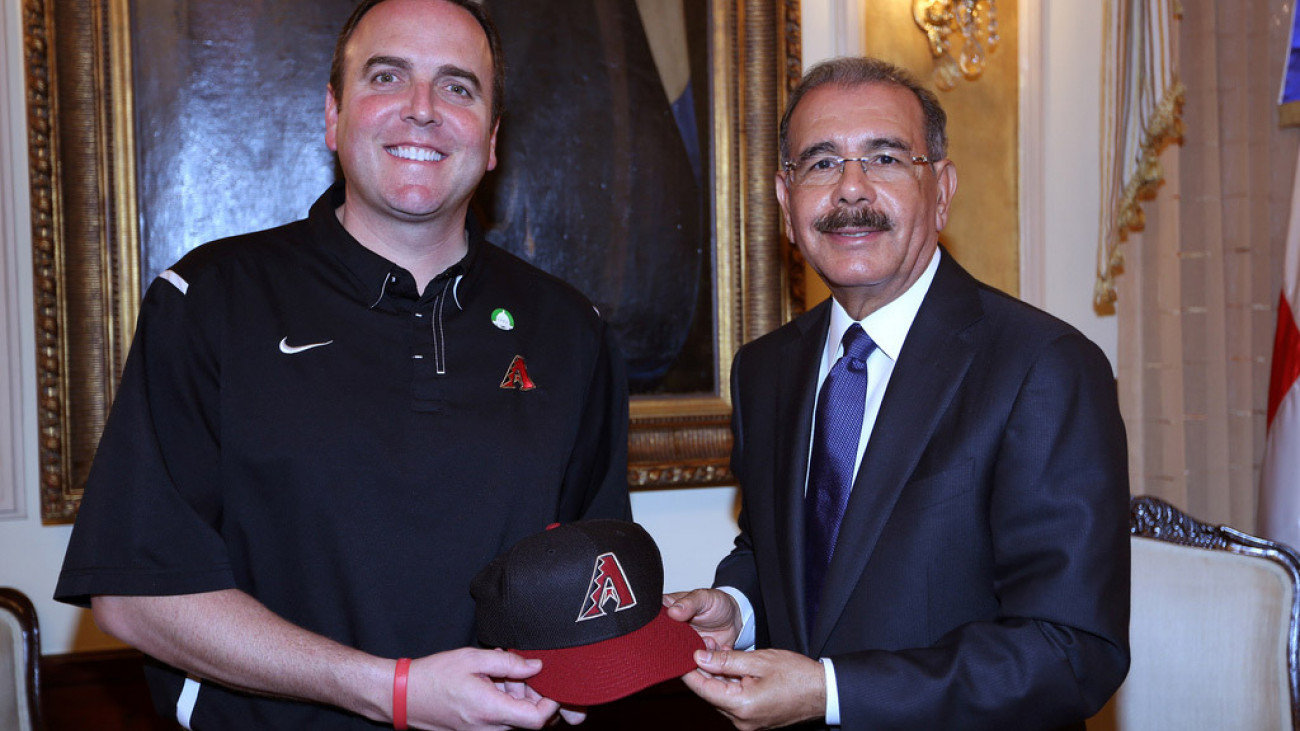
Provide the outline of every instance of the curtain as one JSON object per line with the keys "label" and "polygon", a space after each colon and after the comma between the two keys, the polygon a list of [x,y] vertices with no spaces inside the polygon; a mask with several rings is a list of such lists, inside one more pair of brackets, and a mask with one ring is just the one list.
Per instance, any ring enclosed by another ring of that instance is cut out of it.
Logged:
{"label": "curtain", "polygon": [[1128,432],[1132,492],[1160,496],[1199,518],[1253,532],[1266,409],[1270,357],[1296,156],[1298,130],[1279,127],[1277,101],[1286,48],[1290,0],[1182,0],[1182,18],[1174,23],[1174,61],[1185,90],[1182,144],[1167,146],[1159,157],[1165,179],[1155,198],[1145,203],[1145,228],[1120,245],[1124,263],[1116,281],[1119,340],[1117,369],[1121,406]]}
{"label": "curtain", "polygon": [[1185,91],[1178,80],[1174,58],[1174,20],[1177,15],[1177,0],[1111,0],[1105,4],[1105,23],[1102,107],[1102,216],[1094,299],[1098,308],[1107,312],[1116,298],[1114,275],[1123,264],[1119,244],[1129,231],[1143,228],[1143,212],[1138,199],[1153,197],[1164,175],[1158,157],[1160,150],[1181,133],[1181,110]]}

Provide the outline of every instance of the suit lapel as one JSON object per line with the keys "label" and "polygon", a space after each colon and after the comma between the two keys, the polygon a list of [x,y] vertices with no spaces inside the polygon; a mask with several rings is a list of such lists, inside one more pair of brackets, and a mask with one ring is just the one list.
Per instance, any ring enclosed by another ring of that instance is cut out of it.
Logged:
{"label": "suit lapel", "polygon": [[924,452],[941,417],[959,387],[976,350],[968,327],[982,317],[975,282],[945,252],[931,287],[911,327],[892,374],[847,507],[833,558],[828,568],[820,613],[809,644],[814,658],[820,652],[855,589],[898,498]]}
{"label": "suit lapel", "polygon": [[786,589],[788,606],[795,608],[793,633],[806,645],[806,626],[804,599],[804,494],[818,375],[830,320],[830,304],[828,300],[798,320],[801,330],[799,337],[785,344],[780,362],[777,420],[778,438],[776,480],[778,547],[781,554],[781,568],[786,577],[779,583]]}

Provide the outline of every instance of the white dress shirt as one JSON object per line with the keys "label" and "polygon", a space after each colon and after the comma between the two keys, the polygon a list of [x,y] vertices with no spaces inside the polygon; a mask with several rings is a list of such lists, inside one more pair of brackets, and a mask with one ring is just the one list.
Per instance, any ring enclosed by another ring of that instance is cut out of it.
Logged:
{"label": "white dress shirt", "polygon": [[[846,330],[857,322],[877,345],[867,359],[868,381],[863,423],[854,464],[855,477],[859,468],[895,364],[911,326],[935,276],[941,254],[937,248],[924,272],[912,286],[896,299],[859,321],[854,321],[838,301],[832,301],[830,322],[824,347],[818,382],[818,393],[832,366],[843,354],[842,338]],[[741,609],[743,628],[735,646],[744,649],[753,649],[756,632],[754,627],[752,602],[734,587],[718,587],[735,598]],[[834,666],[830,658],[820,658],[826,677],[826,723],[834,726],[840,724],[840,709]],[[811,456],[811,437],[807,448]],[[805,492],[807,488],[807,475],[805,475]]]}

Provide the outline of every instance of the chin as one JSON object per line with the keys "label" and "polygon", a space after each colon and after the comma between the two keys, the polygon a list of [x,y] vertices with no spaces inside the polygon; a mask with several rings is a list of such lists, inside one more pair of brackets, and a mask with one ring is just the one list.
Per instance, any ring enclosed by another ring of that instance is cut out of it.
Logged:
{"label": "chin", "polygon": [[415,219],[425,218],[438,212],[443,206],[443,201],[429,195],[420,196],[397,196],[389,199],[388,204],[391,211],[398,215]]}
{"label": "chin", "polygon": [[824,269],[817,269],[818,273],[828,286],[850,288],[875,287],[887,282],[899,273],[897,267],[883,267],[879,266],[867,267],[849,265],[847,266],[834,266]]}

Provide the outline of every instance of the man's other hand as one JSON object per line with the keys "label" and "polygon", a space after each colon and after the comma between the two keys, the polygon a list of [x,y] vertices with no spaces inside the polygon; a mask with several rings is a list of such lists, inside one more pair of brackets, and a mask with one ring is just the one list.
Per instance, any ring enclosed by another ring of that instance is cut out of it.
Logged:
{"label": "man's other hand", "polygon": [[688,592],[680,592],[663,595],[663,604],[667,609],[667,615],[674,620],[687,622],[700,634],[709,650],[732,649],[742,629],[741,611],[735,600],[725,592],[714,589],[699,589]]}
{"label": "man's other hand", "polygon": [[[437,731],[482,731],[515,728],[541,729],[561,711],[559,704],[541,696],[526,685],[525,681],[540,671],[542,664],[539,660],[527,659],[499,650],[463,648],[415,659],[410,666],[408,686],[408,726],[413,729],[425,729]],[[565,713],[565,720],[582,720],[574,715]]]}
{"label": "man's other hand", "polygon": [[826,700],[825,673],[820,663],[802,655],[782,650],[765,649],[751,652],[737,651],[697,651],[695,656],[699,669],[683,677],[684,682],[695,693],[718,709],[741,731],[776,728],[824,717]]}

